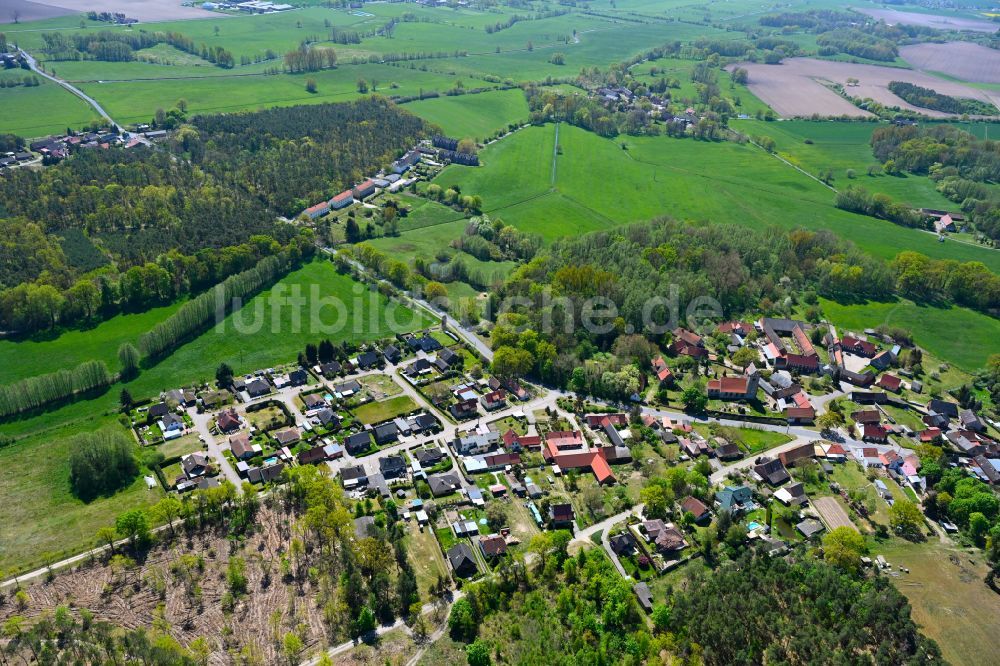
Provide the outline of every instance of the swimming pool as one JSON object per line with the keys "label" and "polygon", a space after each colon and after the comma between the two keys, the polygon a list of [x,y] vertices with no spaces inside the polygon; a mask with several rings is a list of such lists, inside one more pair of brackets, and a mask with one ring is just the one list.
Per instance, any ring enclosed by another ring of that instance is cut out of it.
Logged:
{"label": "swimming pool", "polygon": [[759,528],[763,527],[764,526],[760,524],[755,521],[751,521],[747,526],[748,531],[752,531]]}
{"label": "swimming pool", "polygon": [[265,465],[271,465],[276,463],[277,462],[277,458],[272,456],[264,460]]}

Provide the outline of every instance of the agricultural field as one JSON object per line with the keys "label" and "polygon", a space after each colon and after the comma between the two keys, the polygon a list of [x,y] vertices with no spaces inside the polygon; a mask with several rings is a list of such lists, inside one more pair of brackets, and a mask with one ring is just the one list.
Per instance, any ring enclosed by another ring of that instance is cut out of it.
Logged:
{"label": "agricultural field", "polygon": [[983,19],[965,18],[954,15],[943,15],[891,9],[877,9],[861,8],[857,11],[892,24],[900,24],[927,27],[943,30],[994,33],[997,29],[996,24]]}
{"label": "agricultural field", "polygon": [[964,308],[920,306],[906,300],[900,300],[882,303],[870,302],[862,304],[841,304],[824,299],[820,301],[825,315],[835,326],[859,331],[885,324],[910,330],[916,343],[938,358],[968,372],[983,366],[989,355],[997,352],[996,342],[1000,337],[1000,320]]}
{"label": "agricultural field", "polygon": [[[749,136],[766,136],[774,140],[777,155],[813,175],[818,175],[828,170],[834,173],[833,186],[839,188],[857,184],[873,192],[883,192],[894,199],[915,207],[949,209],[955,205],[937,191],[934,182],[923,176],[892,176],[881,174],[881,166],[873,156],[870,141],[872,133],[878,124],[863,122],[816,121],[794,120],[779,122],[767,122],[752,120],[731,121],[732,128]],[[868,175],[868,167],[878,166],[880,175]],[[854,172],[853,179],[848,176],[848,169]]]}
{"label": "agricultural field", "polygon": [[[832,190],[753,146],[724,142],[715,143],[665,137],[622,137],[612,141],[569,125],[528,127],[481,151],[482,167],[449,166],[434,180],[444,187],[458,183],[463,192],[482,195],[486,212],[522,229],[540,234],[546,241],[664,215],[685,219],[747,225],[759,228],[774,225],[789,228],[829,229],[851,240],[874,255],[888,259],[907,248],[934,257],[981,261],[994,270],[1000,270],[1000,252],[956,242],[938,243],[935,235],[836,209]],[[714,196],[702,196],[709,187]]]}
{"label": "agricultural field", "polygon": [[421,100],[409,103],[404,108],[426,120],[439,126],[447,135],[455,137],[471,137],[481,141],[511,124],[526,121],[529,114],[527,104],[523,93],[519,88],[478,94]]}
{"label": "agricultural field", "polygon": [[[859,108],[827,87],[825,82],[833,82],[844,86],[847,94],[854,98],[871,98],[887,106],[895,106],[938,118],[953,117],[949,114],[916,107],[902,100],[887,89],[890,81],[903,81],[931,89],[948,96],[972,98],[996,105],[1000,102],[1000,93],[973,88],[959,82],[949,81],[921,72],[882,66],[806,58],[785,59],[780,65],[768,65],[757,63],[741,63],[749,74],[748,88],[782,117],[807,117],[812,115],[870,117],[869,112]],[[858,84],[848,86],[848,78],[857,78]]]}
{"label": "agricultural field", "polygon": [[938,73],[970,82],[1000,84],[1000,52],[984,46],[968,42],[948,42],[943,44],[927,43],[902,46],[900,50],[901,57],[916,69],[933,74]]}
{"label": "agricultural field", "polygon": [[[97,115],[89,105],[57,84],[38,76],[40,85],[31,87],[20,86],[3,88],[0,94],[0,104],[3,108],[3,112],[0,116],[0,132],[8,132],[28,137],[33,137],[66,130],[66,126],[79,127],[98,119]],[[23,70],[0,70],[0,79],[9,80],[20,80],[31,73]]]}

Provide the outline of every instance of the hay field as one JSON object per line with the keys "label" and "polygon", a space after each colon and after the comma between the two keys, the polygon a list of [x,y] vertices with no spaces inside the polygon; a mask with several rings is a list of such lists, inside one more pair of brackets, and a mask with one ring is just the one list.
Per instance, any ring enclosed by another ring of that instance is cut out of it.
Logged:
{"label": "hay field", "polygon": [[[1000,92],[975,89],[961,83],[944,80],[922,72],[890,67],[804,58],[786,59],[780,66],[757,63],[740,63],[749,73],[748,87],[755,95],[768,104],[782,117],[805,117],[813,115],[868,117],[870,112],[858,108],[825,86],[834,83],[842,84],[852,97],[873,99],[885,105],[907,109],[932,117],[946,118],[954,115],[921,108],[909,104],[889,91],[888,84],[892,81],[904,81],[951,96],[978,99],[996,105],[1000,104]],[[857,78],[858,84],[847,87],[848,78]]]}
{"label": "hay field", "polygon": [[967,81],[981,83],[1000,83],[1000,52],[981,45],[968,42],[949,42],[944,44],[931,43],[908,45],[900,48],[900,54],[903,59],[916,69],[928,72],[938,72]]}

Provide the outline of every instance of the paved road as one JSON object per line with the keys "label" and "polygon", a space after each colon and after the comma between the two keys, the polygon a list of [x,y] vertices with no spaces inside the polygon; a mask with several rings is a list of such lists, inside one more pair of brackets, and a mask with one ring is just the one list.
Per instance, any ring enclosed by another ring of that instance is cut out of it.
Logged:
{"label": "paved road", "polygon": [[111,123],[112,127],[120,127],[98,102],[88,95],[68,82],[47,73],[38,67],[37,60],[24,50],[20,50],[21,55],[25,58],[31,70],[41,76],[61,86],[86,102],[97,111],[97,113]]}

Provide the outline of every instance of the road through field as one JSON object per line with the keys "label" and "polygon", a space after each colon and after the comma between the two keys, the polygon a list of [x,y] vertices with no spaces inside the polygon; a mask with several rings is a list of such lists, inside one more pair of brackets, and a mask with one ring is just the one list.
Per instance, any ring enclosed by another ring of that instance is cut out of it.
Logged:
{"label": "road through field", "polygon": [[47,73],[39,68],[35,59],[24,50],[20,50],[21,55],[25,58],[31,70],[41,76],[61,86],[86,102],[94,108],[98,114],[110,122],[113,127],[120,127],[98,102],[84,92],[65,81]]}

